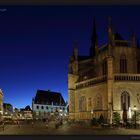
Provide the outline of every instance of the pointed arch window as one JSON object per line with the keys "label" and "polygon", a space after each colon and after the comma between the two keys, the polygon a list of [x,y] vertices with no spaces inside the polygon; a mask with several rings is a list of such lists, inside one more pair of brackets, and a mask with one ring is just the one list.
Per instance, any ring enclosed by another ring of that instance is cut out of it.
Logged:
{"label": "pointed arch window", "polygon": [[130,106],[130,96],[128,92],[124,91],[121,95],[121,110],[128,110]]}
{"label": "pointed arch window", "polygon": [[102,98],[101,94],[97,94],[95,100],[95,110],[102,110]]}
{"label": "pointed arch window", "polygon": [[138,60],[137,63],[137,73],[140,73],[140,60]]}
{"label": "pointed arch window", "polygon": [[125,55],[121,55],[120,60],[120,73],[127,73],[127,60]]}
{"label": "pointed arch window", "polygon": [[87,97],[83,96],[81,98],[80,96],[79,103],[79,111],[86,111],[86,98]]}
{"label": "pointed arch window", "polygon": [[88,110],[91,110],[92,104],[92,99],[90,98],[88,98]]}

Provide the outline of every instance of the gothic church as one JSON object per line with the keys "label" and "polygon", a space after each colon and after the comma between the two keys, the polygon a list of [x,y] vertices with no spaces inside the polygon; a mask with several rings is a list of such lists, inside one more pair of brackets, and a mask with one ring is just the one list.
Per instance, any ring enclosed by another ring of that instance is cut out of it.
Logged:
{"label": "gothic church", "polygon": [[74,46],[74,50],[72,55],[70,58],[68,76],[68,85],[69,107],[69,118],[72,120],[90,120],[94,117],[98,119],[102,113],[107,122],[112,123],[112,116],[113,112],[117,112],[120,114],[122,121],[126,121],[129,117],[128,111],[130,107],[132,113],[134,112],[133,109],[136,105],[138,112],[140,109],[140,49],[135,41],[135,37],[134,33],[132,33],[129,40],[124,40],[120,34],[113,32],[111,19],[109,16],[108,29],[108,39],[107,43],[99,47],[98,43],[98,39],[96,30],[95,21],[94,20],[93,26],[93,30],[90,50],[89,55],[85,56],[80,56],[78,53],[78,48]]}

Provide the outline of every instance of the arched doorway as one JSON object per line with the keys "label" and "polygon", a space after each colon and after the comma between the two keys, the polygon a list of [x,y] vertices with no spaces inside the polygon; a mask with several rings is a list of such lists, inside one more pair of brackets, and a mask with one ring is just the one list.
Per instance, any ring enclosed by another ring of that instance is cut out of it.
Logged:
{"label": "arched doorway", "polygon": [[127,122],[127,112],[130,106],[130,96],[128,92],[127,91],[123,91],[125,92],[122,92],[121,97],[121,109],[123,112],[122,116],[123,115],[122,117],[123,119],[123,122]]}

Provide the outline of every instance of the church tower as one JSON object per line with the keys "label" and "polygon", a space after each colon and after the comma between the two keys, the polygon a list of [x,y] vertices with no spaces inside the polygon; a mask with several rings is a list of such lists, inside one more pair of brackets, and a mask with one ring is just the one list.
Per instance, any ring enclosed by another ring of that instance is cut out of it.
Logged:
{"label": "church tower", "polygon": [[98,49],[98,39],[96,29],[95,17],[93,23],[93,28],[91,40],[90,54],[91,57],[93,57],[97,56],[99,50]]}
{"label": "church tower", "polygon": [[78,79],[78,51],[77,44],[75,41],[74,46],[74,48],[73,53],[70,59],[69,67],[68,78],[68,94],[69,98],[68,102],[69,106],[69,117],[71,120],[75,119],[75,113],[74,115],[75,111],[75,87],[76,89],[75,84]]}
{"label": "church tower", "polygon": [[94,64],[95,74],[97,77],[98,73],[98,67],[99,69],[98,62],[98,56],[99,52],[98,43],[98,38],[96,30],[96,28],[95,17],[93,23],[93,28],[91,40],[90,55],[90,57],[94,60]]}

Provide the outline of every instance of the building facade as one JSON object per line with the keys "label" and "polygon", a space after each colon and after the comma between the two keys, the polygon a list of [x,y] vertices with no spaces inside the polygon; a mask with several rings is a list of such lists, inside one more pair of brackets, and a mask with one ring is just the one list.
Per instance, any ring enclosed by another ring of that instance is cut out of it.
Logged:
{"label": "building facade", "polygon": [[69,63],[68,84],[69,106],[69,118],[75,120],[89,120],[94,117],[98,119],[102,113],[107,122],[112,123],[112,116],[113,112],[117,112],[120,114],[122,121],[126,121],[129,117],[129,110],[130,108],[132,115],[134,111],[133,109],[136,105],[138,112],[140,109],[140,49],[138,45],[135,41],[135,37],[134,33],[130,33],[130,40],[126,40],[122,38],[122,36],[118,33],[113,31],[112,26],[111,18],[109,18],[108,31],[108,39],[107,43],[101,46],[98,45],[98,39],[96,30],[95,21],[94,20],[93,26],[93,30],[90,51],[89,55],[85,56],[80,56],[78,53],[78,49],[76,45],[75,47]]}
{"label": "building facade", "polygon": [[1,89],[0,90],[0,122],[2,120],[3,112],[3,93]]}
{"label": "building facade", "polygon": [[62,93],[54,92],[49,90],[47,91],[41,90],[37,90],[37,92],[35,98],[33,98],[32,103],[33,117],[36,119],[43,119],[48,118],[53,119],[54,115],[59,115],[63,117],[67,114],[67,107],[65,102],[61,94]]}
{"label": "building facade", "polygon": [[20,113],[20,119],[25,120],[32,120],[33,118],[32,111],[29,105],[28,104],[25,108],[21,108],[20,111],[19,115]]}
{"label": "building facade", "polygon": [[7,103],[3,103],[3,118],[12,118],[13,116],[13,112],[14,114],[13,110],[13,106],[11,104]]}

